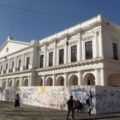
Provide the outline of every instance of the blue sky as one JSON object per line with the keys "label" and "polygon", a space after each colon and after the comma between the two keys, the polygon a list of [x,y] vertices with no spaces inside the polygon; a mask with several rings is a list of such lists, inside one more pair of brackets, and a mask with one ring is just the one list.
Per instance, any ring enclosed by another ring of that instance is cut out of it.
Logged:
{"label": "blue sky", "polygon": [[119,15],[120,7],[120,0],[0,0],[0,45],[4,42],[7,37],[7,36],[12,35],[15,40],[27,41],[28,42],[34,39],[39,40],[50,35],[63,30],[67,28],[77,24],[83,21],[93,17],[99,14],[101,14],[112,21],[118,24],[120,24],[120,13]]}

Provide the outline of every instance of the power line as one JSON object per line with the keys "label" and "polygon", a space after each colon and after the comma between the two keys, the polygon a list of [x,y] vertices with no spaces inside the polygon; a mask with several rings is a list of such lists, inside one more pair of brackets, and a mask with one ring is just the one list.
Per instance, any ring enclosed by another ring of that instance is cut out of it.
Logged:
{"label": "power line", "polygon": [[67,14],[55,13],[51,12],[41,11],[30,9],[22,8],[13,6],[0,3],[0,6],[3,7],[14,9],[25,12],[29,12],[30,13],[31,12],[37,14],[49,15],[56,16],[60,16],[73,17],[78,17],[80,16]]}

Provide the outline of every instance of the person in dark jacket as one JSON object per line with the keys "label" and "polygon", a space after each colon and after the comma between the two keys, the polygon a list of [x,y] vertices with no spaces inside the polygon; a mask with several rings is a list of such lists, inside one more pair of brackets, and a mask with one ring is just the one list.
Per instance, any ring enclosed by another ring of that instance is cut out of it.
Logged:
{"label": "person in dark jacket", "polygon": [[83,104],[78,100],[76,100],[77,107],[76,105],[77,112],[82,111],[83,107]]}
{"label": "person in dark jacket", "polygon": [[70,113],[71,111],[72,113],[72,119],[74,120],[74,107],[73,109],[74,105],[73,96],[70,96],[70,98],[67,102],[68,108],[67,120],[68,120]]}
{"label": "person in dark jacket", "polygon": [[18,108],[16,107],[20,108],[20,99],[19,94],[16,94],[15,101],[15,108]]}

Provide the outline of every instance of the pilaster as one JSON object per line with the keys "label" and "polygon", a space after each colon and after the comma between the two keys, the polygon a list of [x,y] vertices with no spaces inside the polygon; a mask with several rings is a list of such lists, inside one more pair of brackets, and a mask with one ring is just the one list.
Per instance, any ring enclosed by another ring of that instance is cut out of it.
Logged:
{"label": "pilaster", "polygon": [[68,86],[68,73],[65,73],[64,76],[65,76],[64,79],[64,86]]}
{"label": "pilaster", "polygon": [[78,85],[83,85],[83,72],[82,71],[78,71]]}

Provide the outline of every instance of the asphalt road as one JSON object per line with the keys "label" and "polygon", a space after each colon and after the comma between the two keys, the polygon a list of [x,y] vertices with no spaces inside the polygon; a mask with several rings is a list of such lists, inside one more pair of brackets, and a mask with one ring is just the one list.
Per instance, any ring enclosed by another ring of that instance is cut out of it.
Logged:
{"label": "asphalt road", "polygon": [[[51,109],[38,107],[33,106],[25,105],[22,104],[20,108],[18,109],[14,108],[14,104],[12,103],[4,102],[0,102],[0,120],[66,120],[67,112],[68,111],[63,111]],[[109,114],[105,115],[95,115],[89,116],[88,113],[75,113],[75,116],[76,120],[92,120],[96,119],[103,120],[120,120],[120,113]],[[72,120],[71,117],[70,115],[70,120]]]}

